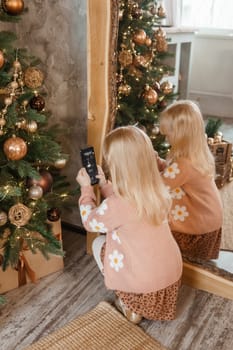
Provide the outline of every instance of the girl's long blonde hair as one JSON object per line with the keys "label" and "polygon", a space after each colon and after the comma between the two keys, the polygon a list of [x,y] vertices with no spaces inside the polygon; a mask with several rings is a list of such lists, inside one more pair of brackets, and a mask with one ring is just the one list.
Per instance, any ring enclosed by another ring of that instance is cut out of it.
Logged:
{"label": "girl's long blonde hair", "polygon": [[171,161],[174,161],[182,157],[190,160],[195,168],[203,175],[214,176],[215,172],[215,165],[214,158],[209,149],[206,138],[204,122],[201,112],[197,104],[189,100],[180,100],[167,107],[160,115],[160,132],[168,137],[168,140],[171,146],[167,159]]}
{"label": "girl's long blonde hair", "polygon": [[103,156],[109,171],[113,187],[114,193],[127,200],[136,207],[139,217],[144,218],[156,225],[161,224],[166,218],[170,208],[171,202],[167,189],[163,183],[158,168],[155,153],[150,138],[141,130],[134,126],[118,127],[110,132],[105,139],[103,150]]}

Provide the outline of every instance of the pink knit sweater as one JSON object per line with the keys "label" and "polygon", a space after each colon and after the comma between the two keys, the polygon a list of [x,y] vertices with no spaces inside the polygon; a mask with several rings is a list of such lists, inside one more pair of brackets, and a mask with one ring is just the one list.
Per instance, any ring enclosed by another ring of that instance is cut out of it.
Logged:
{"label": "pink knit sweater", "polygon": [[219,192],[213,178],[201,175],[199,171],[194,168],[189,160],[183,158],[169,165],[163,172],[163,179],[166,185],[168,186],[173,199],[172,209],[170,214],[169,223],[172,231],[190,234],[202,234],[214,231],[221,228],[223,219],[223,210]]}
{"label": "pink knit sweater", "polygon": [[182,271],[182,258],[178,247],[172,235],[167,222],[165,222],[159,226],[154,226],[145,221],[139,219],[135,209],[125,200],[115,195],[112,191],[112,187],[109,183],[102,187],[101,191],[102,196],[107,198],[96,208],[96,199],[92,186],[86,186],[81,188],[81,196],[79,200],[80,211],[83,224],[87,231],[106,234],[106,250],[104,262],[104,275],[106,287],[113,290],[118,290],[127,292],[142,293],[154,292],[167,287],[175,282],[181,277]]}

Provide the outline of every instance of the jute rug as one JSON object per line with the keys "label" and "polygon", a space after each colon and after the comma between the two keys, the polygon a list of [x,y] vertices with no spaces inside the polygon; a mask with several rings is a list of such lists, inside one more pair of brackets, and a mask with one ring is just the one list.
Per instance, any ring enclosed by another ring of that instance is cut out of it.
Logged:
{"label": "jute rug", "polygon": [[112,306],[106,302],[100,302],[94,309],[87,313],[72,321],[62,328],[45,337],[28,347],[24,350],[82,350],[167,350],[163,346],[144,332],[140,327],[129,322]]}

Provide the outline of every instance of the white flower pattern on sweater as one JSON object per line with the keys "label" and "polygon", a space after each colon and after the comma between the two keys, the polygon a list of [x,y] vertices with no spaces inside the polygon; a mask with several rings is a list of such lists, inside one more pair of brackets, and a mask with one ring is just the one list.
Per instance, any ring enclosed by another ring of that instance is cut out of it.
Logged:
{"label": "white flower pattern on sweater", "polygon": [[93,232],[107,233],[105,232],[107,232],[107,228],[105,227],[104,223],[97,221],[94,217],[89,223],[90,226]]}
{"label": "white flower pattern on sweater", "polygon": [[[176,205],[175,206],[173,210],[171,210],[171,216],[172,214],[174,220],[184,222],[185,218],[189,216],[189,212],[187,210],[186,206],[182,206]],[[175,162],[174,162],[165,169],[163,175],[165,178],[176,179],[176,176],[181,172],[177,163]],[[172,198],[173,199],[180,200],[185,194],[181,187],[177,187],[173,189],[170,188],[170,186],[167,186],[169,189],[170,194]]]}
{"label": "white flower pattern on sweater", "polygon": [[[110,267],[114,269],[117,273],[118,271],[123,268],[124,264],[123,263],[124,255],[119,252],[117,251],[119,250],[115,250],[107,257],[109,257],[109,261]],[[105,226],[103,222],[99,221],[97,218],[93,217],[89,222],[90,227],[93,232],[106,233],[108,232],[108,230]],[[82,205],[84,204],[80,205],[80,213],[83,224],[87,221],[89,216],[90,216],[92,208],[91,205]],[[102,216],[105,214],[108,209],[107,200],[104,200],[96,210],[96,214]],[[112,240],[118,243],[118,244],[122,244],[118,233],[115,229],[111,235]]]}
{"label": "white flower pattern on sweater", "polygon": [[164,172],[163,176],[166,178],[170,178],[173,179],[177,176],[175,175],[180,173],[180,169],[178,168],[178,164],[174,162],[165,169]]}
{"label": "white flower pattern on sweater", "polygon": [[121,244],[121,241],[118,233],[115,229],[112,233],[112,239],[118,243],[119,244]]}
{"label": "white flower pattern on sweater", "polygon": [[92,207],[90,206],[92,205],[82,205],[84,204],[80,205],[80,213],[82,221],[82,222],[86,222],[91,212]]}
{"label": "white flower pattern on sweater", "polygon": [[183,222],[185,219],[185,217],[189,216],[189,212],[188,214],[186,206],[182,206],[176,205],[174,209],[174,210],[171,211],[172,214],[174,218],[174,220],[179,220]]}
{"label": "white flower pattern on sweater", "polygon": [[100,205],[96,211],[96,213],[100,215],[104,215],[106,210],[108,209],[107,203],[105,199]]}
{"label": "white flower pattern on sweater", "polygon": [[111,255],[110,253],[108,257],[110,261],[110,265],[112,269],[113,268],[116,272],[119,272],[120,269],[123,268],[124,264],[123,263],[124,255],[120,253],[116,250],[114,250]]}
{"label": "white flower pattern on sweater", "polygon": [[170,191],[171,197],[175,199],[181,199],[185,194],[183,190],[182,191],[181,187],[176,187],[175,189]]}

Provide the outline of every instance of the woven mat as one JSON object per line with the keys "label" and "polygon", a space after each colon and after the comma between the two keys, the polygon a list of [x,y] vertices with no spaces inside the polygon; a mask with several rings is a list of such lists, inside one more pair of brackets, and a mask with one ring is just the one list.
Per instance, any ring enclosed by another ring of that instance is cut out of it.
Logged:
{"label": "woven mat", "polygon": [[106,302],[100,302],[94,309],[75,320],[69,323],[64,327],[45,337],[25,349],[26,350],[93,350],[167,350],[163,346],[144,332],[140,327],[129,322],[112,306]]}

